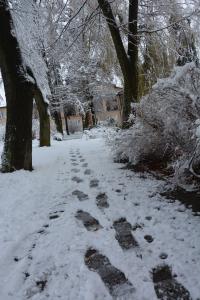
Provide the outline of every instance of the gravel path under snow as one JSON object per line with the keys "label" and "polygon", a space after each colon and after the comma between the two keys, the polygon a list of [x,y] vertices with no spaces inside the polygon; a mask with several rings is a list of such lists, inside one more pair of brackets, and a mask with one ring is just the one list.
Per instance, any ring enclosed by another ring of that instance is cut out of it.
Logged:
{"label": "gravel path under snow", "polygon": [[[128,170],[121,169],[123,165],[113,163],[109,151],[102,138],[90,139],[83,138],[78,140],[71,140],[60,142],[54,142],[51,148],[34,148],[34,164],[35,170],[31,173],[23,171],[16,172],[12,174],[0,174],[0,300],[23,300],[27,299],[38,300],[96,300],[111,299],[144,300],[165,299],[200,299],[200,217],[194,215],[177,201],[173,204],[169,203],[155,192],[160,183],[156,180],[143,177]],[[164,298],[164,292],[168,293],[166,289],[171,289],[171,298]],[[180,296],[172,296],[173,289],[180,292]]]}

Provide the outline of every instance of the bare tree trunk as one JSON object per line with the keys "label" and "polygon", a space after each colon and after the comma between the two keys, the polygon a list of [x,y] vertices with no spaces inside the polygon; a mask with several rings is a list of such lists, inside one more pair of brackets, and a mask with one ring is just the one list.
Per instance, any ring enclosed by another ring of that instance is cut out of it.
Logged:
{"label": "bare tree trunk", "polygon": [[40,122],[40,147],[46,146],[50,146],[51,145],[50,136],[50,117],[48,111],[48,104],[46,104],[43,98],[43,96],[40,90],[36,87],[34,89],[34,96],[39,114]]}
{"label": "bare tree trunk", "polygon": [[65,111],[64,109],[64,116],[66,128],[66,131],[67,135],[70,135],[68,123],[68,116],[66,112]]}
{"label": "bare tree trunk", "polygon": [[[54,66],[52,62],[52,66],[49,65],[51,65],[48,61],[46,56],[45,49],[43,54],[44,58],[48,71],[47,73],[49,85],[52,96],[52,106],[51,115],[55,123],[57,132],[61,133],[63,135],[64,132],[63,131],[62,116],[61,118],[60,106],[57,99],[55,102],[54,97],[54,86],[52,82],[51,68],[52,70],[53,68],[53,76],[56,77],[56,71],[54,70]],[[57,85],[57,82],[56,83]]]}
{"label": "bare tree trunk", "polygon": [[63,131],[62,120],[60,111],[56,110],[52,112],[52,116],[55,122],[57,132],[61,133],[63,136]]}
{"label": "bare tree trunk", "polygon": [[9,172],[21,169],[32,170],[32,119],[33,97],[30,85],[26,78],[26,71],[24,67],[18,42],[16,36],[12,34],[14,27],[12,17],[10,13],[8,1],[4,0],[0,2],[0,67],[1,67],[4,84],[7,103],[7,117],[5,141],[4,150],[2,156],[2,171]]}
{"label": "bare tree trunk", "polygon": [[137,36],[136,38],[137,30],[137,23],[138,5],[138,1],[134,0],[130,0],[129,5],[129,45],[128,54],[127,54],[121,38],[120,32],[113,14],[111,6],[108,0],[98,0],[99,5],[107,22],[112,38],[117,55],[122,72],[124,79],[124,90],[123,113],[122,111],[123,118],[123,122],[126,122],[131,111],[131,102],[137,100],[138,85],[137,80],[137,59],[138,55],[137,44]]}
{"label": "bare tree trunk", "polygon": [[133,85],[132,91],[133,93],[132,95],[135,103],[138,99],[138,0],[129,0],[129,25],[128,44],[128,54],[130,62],[131,68],[132,85]]}
{"label": "bare tree trunk", "polygon": [[122,127],[126,127],[128,126],[128,122],[127,121],[129,116],[131,112],[131,101],[133,98],[133,93],[131,88],[130,87],[129,83],[126,80],[124,83],[124,92],[123,96],[122,111]]}

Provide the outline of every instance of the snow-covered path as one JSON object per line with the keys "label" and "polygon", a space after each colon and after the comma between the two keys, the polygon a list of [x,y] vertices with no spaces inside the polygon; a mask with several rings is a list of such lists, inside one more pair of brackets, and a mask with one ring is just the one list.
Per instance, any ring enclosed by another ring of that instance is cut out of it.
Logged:
{"label": "snow-covered path", "polygon": [[51,148],[34,148],[34,162],[35,170],[31,173],[22,171],[11,174],[0,174],[0,300],[22,300],[26,299],[41,300],[47,299],[52,300],[87,300],[120,299],[151,300],[158,299],[154,287],[158,289],[160,283],[151,272],[161,264],[172,267],[172,274],[176,276],[168,280],[180,288],[185,296],[166,299],[190,299],[185,290],[189,291],[192,299],[200,299],[200,221],[199,216],[193,216],[191,211],[186,209],[178,202],[171,204],[156,194],[156,189],[160,183],[153,179],[145,178],[128,170],[121,169],[122,165],[113,163],[111,156],[102,138],[92,139],[84,139],[55,142]]}

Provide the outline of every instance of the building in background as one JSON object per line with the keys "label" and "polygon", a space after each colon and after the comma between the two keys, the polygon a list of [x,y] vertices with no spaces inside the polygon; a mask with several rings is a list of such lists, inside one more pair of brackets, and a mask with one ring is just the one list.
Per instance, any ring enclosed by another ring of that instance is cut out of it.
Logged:
{"label": "building in background", "polygon": [[81,112],[80,108],[76,104],[76,102],[70,101],[68,103],[67,101],[63,108],[63,114],[61,110],[61,115],[63,126],[64,129],[66,126],[66,131],[69,136],[71,134],[83,132],[83,112]]}
{"label": "building in background", "polygon": [[98,85],[95,91],[95,95],[93,100],[95,112],[96,120],[97,118],[97,123],[99,123],[107,121],[111,121],[115,122],[118,126],[120,126],[122,122],[122,110],[121,99],[122,89],[113,84],[105,84],[101,85]]}
{"label": "building in background", "polygon": [[74,115],[70,116],[67,116],[65,120],[67,124],[68,128],[68,133],[70,134],[79,133],[83,131],[83,125],[82,116],[80,115]]}

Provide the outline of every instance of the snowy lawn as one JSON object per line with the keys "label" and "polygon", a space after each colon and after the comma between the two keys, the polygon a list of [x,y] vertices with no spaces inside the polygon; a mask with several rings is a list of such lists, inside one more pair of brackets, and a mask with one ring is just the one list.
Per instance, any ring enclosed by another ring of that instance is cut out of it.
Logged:
{"label": "snowy lawn", "polygon": [[[121,169],[124,165],[112,163],[111,155],[102,138],[91,139],[84,137],[80,139],[76,139],[59,142],[53,142],[52,148],[42,148],[34,147],[33,156],[34,172],[21,171],[10,174],[0,174],[0,300],[22,300],[26,299],[41,300],[47,299],[52,300],[88,300],[117,299],[152,300],[157,299],[152,278],[152,269],[161,264],[165,264],[171,267],[177,281],[189,291],[192,299],[198,300],[200,296],[200,216],[194,216],[190,210],[186,210],[178,201],[172,204],[163,199],[155,193],[160,182],[150,178],[145,179],[141,176],[128,170]],[[100,271],[94,271],[93,262],[84,258],[89,247],[95,249],[101,254],[109,259],[110,264],[122,272],[130,284],[131,290],[125,284],[120,285],[116,295],[112,294],[112,286],[103,282]],[[127,229],[138,244],[134,247],[131,238],[128,244],[124,240],[120,240],[120,231],[118,227],[121,218],[126,218],[125,222],[134,227]],[[86,218],[91,216],[90,223]],[[93,222],[93,217],[97,222]]]}

